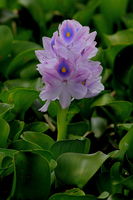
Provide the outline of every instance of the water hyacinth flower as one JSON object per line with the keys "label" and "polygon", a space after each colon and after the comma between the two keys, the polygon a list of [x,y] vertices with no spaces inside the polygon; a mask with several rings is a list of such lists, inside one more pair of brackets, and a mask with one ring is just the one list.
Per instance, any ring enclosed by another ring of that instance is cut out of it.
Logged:
{"label": "water hyacinth flower", "polygon": [[58,99],[60,103],[62,108],[67,108],[70,104],[73,99],[77,99],[88,98],[98,95],[104,88],[103,84],[101,82],[101,76],[102,68],[99,62],[88,60],[95,56],[97,52],[97,48],[95,47],[96,43],[94,40],[96,35],[96,32],[89,33],[89,27],[83,26],[78,22],[74,20],[66,20],[59,26],[59,30],[54,33],[52,38],[44,37],[43,42],[44,50],[37,50],[36,55],[40,62],[37,66],[38,71],[42,75],[42,79],[45,85],[40,94],[41,99],[47,103],[39,110],[43,112],[47,111],[47,109],[51,101]]}

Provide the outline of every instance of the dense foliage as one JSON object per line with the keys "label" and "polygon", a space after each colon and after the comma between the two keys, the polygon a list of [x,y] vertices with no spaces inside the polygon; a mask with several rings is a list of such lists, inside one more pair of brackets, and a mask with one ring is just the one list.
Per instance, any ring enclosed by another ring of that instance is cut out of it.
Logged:
{"label": "dense foliage", "polygon": [[[133,96],[133,1],[132,0],[0,0],[0,200],[95,200],[99,199],[106,200],[133,200],[133,106],[132,104]],[[35,50],[42,49],[41,44],[41,39],[43,35],[51,37],[53,33],[64,19],[76,19],[83,25],[89,26],[92,31],[97,30],[97,37],[96,39],[99,50],[96,56],[92,60],[99,60],[103,67],[102,82],[106,89],[98,96],[90,99],[74,100],[71,104],[67,117],[67,140],[56,141],[57,135],[57,102],[52,102],[48,108],[48,112],[44,113],[37,111],[44,103],[39,98],[39,93],[42,86],[42,82],[39,74],[36,69],[37,60],[35,54]]]}

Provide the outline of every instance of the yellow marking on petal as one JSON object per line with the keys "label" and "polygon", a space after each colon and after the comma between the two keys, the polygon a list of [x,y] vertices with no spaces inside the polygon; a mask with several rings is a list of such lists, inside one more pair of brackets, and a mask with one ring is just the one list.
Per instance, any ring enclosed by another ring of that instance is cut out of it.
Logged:
{"label": "yellow marking on petal", "polygon": [[66,37],[70,37],[71,33],[70,35],[70,32],[67,32],[66,35]]}
{"label": "yellow marking on petal", "polygon": [[62,67],[61,72],[64,73],[67,71],[65,67]]}

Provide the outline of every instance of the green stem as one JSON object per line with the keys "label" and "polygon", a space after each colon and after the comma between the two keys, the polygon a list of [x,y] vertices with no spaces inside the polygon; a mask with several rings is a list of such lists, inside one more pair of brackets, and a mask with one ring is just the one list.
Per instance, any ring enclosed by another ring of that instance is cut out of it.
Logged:
{"label": "green stem", "polygon": [[68,108],[64,109],[63,110],[59,104],[59,108],[57,114],[57,132],[58,130],[57,135],[57,141],[61,140],[66,139],[67,125],[67,118],[66,120]]}

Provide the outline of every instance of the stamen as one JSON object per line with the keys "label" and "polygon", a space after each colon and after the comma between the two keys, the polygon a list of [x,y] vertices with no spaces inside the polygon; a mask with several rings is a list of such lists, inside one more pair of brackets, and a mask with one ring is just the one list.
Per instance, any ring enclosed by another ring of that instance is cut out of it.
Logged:
{"label": "stamen", "polygon": [[61,68],[61,72],[64,73],[67,71],[65,67],[64,66]]}
{"label": "stamen", "polygon": [[70,32],[67,32],[66,35],[66,37],[70,37],[71,33],[70,35]]}
{"label": "stamen", "polygon": [[84,85],[86,84],[86,80],[85,80],[81,82],[83,86]]}

